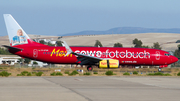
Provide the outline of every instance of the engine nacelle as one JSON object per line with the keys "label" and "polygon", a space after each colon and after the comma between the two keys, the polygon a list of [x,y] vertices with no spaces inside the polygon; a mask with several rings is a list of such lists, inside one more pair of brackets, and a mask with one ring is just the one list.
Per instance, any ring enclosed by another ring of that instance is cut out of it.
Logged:
{"label": "engine nacelle", "polygon": [[99,68],[119,68],[119,62],[120,61],[116,60],[110,59],[112,60],[105,60],[99,61]]}

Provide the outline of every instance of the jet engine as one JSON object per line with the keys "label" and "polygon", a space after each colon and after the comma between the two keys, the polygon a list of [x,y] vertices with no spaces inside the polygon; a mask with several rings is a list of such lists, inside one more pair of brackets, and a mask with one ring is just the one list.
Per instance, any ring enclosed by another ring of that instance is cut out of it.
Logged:
{"label": "jet engine", "polygon": [[120,61],[116,60],[110,59],[112,60],[105,60],[99,61],[99,68],[119,68],[119,62]]}

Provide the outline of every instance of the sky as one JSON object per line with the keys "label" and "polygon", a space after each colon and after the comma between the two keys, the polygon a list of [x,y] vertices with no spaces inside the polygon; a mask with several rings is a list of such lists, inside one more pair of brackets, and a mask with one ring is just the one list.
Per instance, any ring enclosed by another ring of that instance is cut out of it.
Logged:
{"label": "sky", "polygon": [[91,30],[98,31],[103,31],[118,27],[132,27],[155,28],[180,28],[180,0],[0,0],[0,36],[6,36],[7,33],[4,21],[3,14],[11,14],[16,20],[24,30],[27,34],[46,35],[61,35],[65,34]]}

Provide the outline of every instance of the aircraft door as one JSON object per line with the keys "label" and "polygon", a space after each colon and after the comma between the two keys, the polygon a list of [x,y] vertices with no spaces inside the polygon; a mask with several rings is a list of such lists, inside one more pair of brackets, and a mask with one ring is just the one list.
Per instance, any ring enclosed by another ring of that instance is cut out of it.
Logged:
{"label": "aircraft door", "polygon": [[39,50],[35,49],[33,51],[33,57],[36,58],[38,57],[38,51]]}
{"label": "aircraft door", "polygon": [[156,60],[160,60],[160,51],[156,51]]}

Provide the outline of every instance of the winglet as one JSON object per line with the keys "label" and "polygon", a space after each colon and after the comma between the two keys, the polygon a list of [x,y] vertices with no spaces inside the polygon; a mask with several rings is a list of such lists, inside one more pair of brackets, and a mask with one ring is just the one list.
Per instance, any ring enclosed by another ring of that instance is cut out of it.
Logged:
{"label": "winglet", "polygon": [[66,42],[64,41],[62,41],[62,45],[65,46],[67,52],[65,56],[65,57],[70,54],[73,53],[73,52]]}

